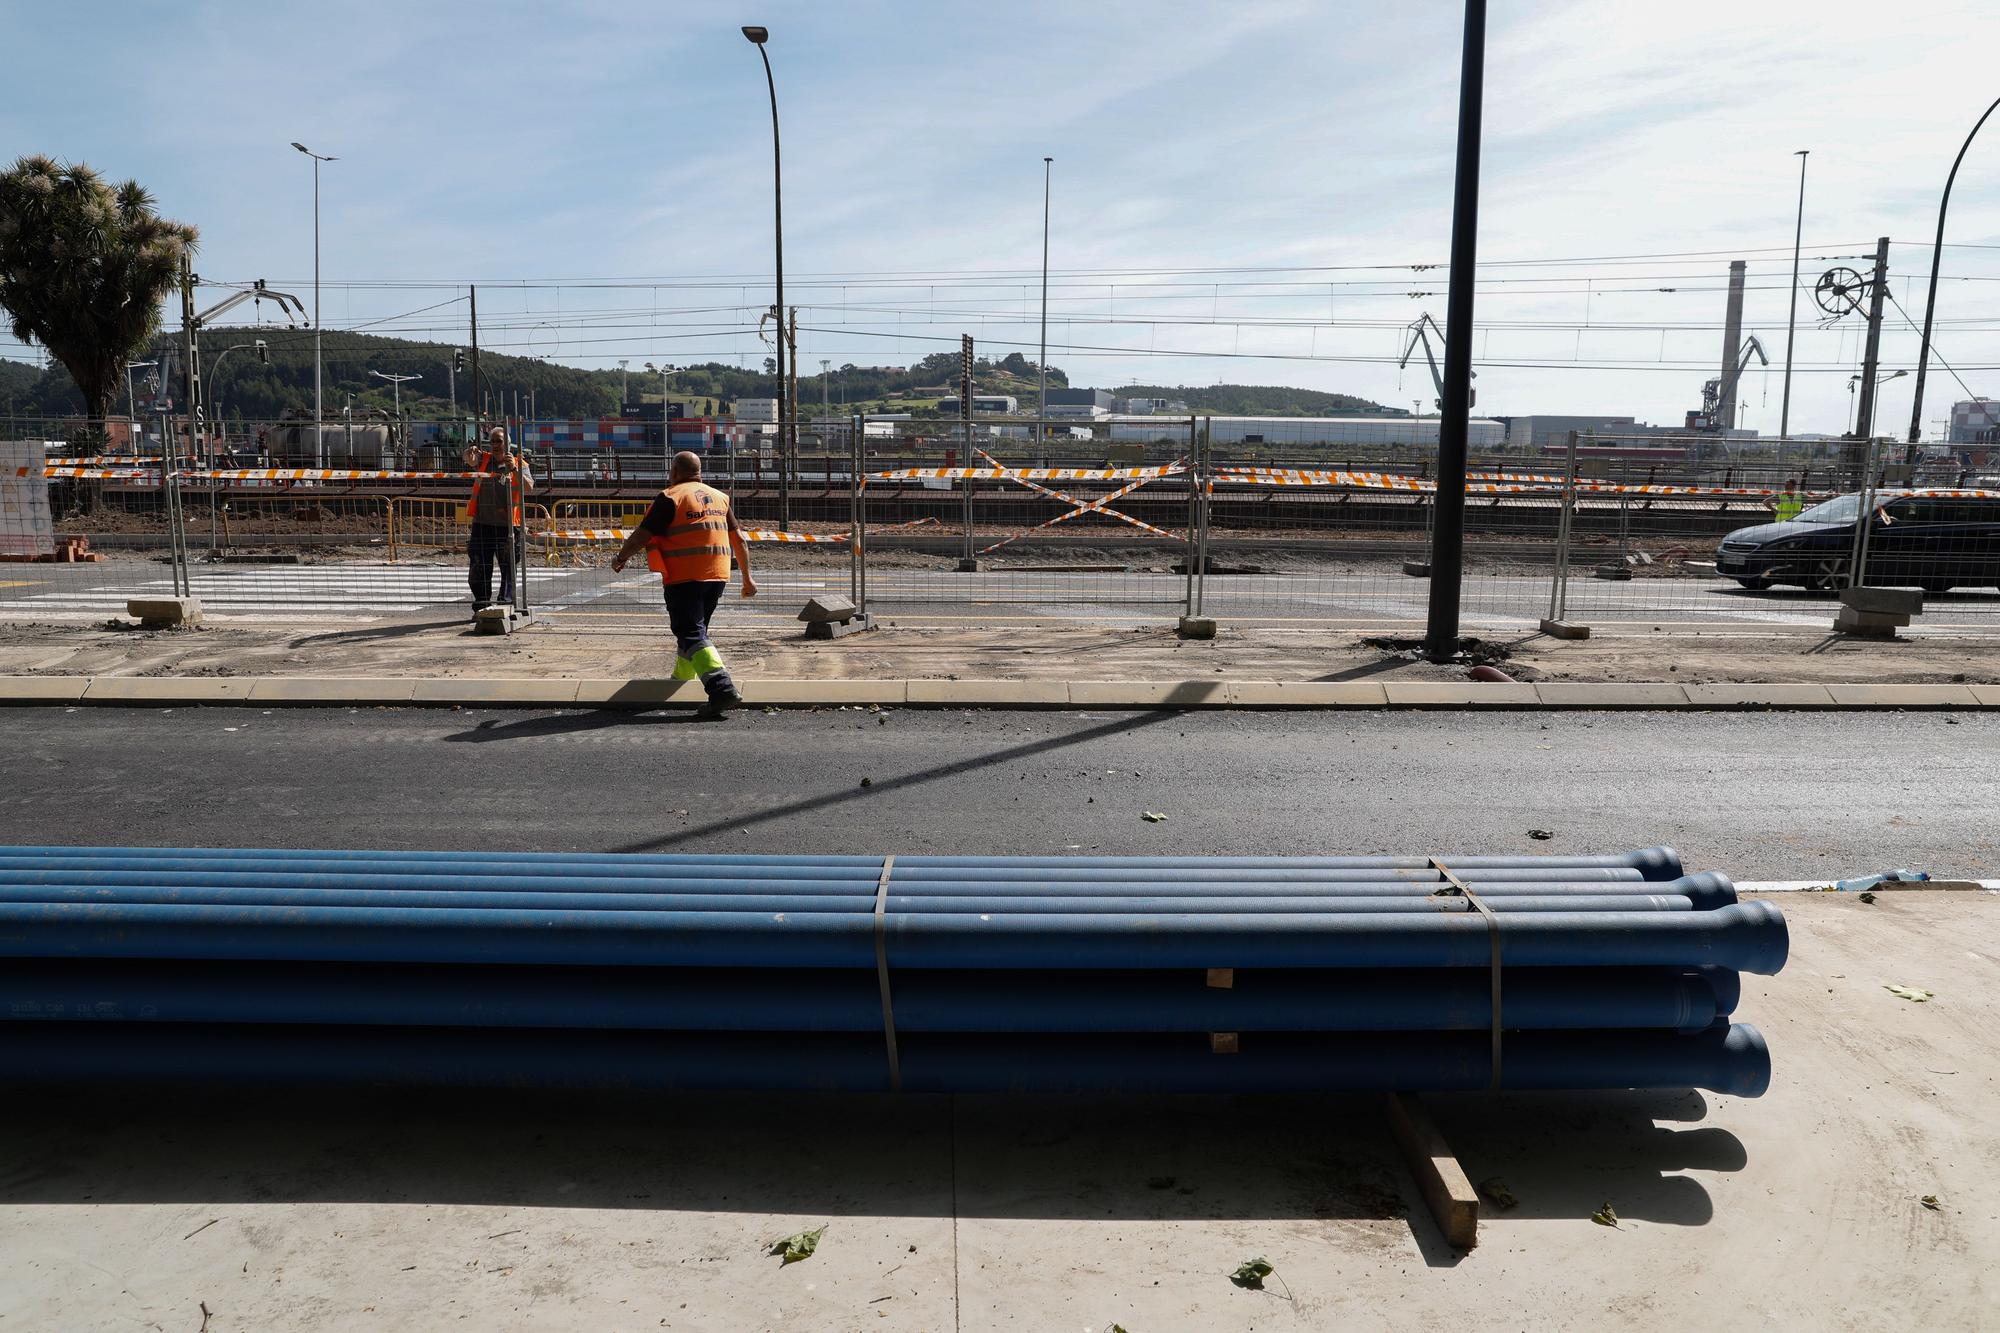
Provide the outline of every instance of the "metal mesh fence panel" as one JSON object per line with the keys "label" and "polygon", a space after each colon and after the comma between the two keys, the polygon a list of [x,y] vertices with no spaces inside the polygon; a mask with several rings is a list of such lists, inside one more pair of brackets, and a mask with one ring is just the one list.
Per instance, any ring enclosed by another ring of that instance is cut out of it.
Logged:
{"label": "metal mesh fence panel", "polygon": [[1194,534],[1194,425],[1188,418],[1163,418],[1138,425],[1082,420],[977,418],[971,423],[947,420],[902,421],[864,425],[864,512],[869,610],[883,615],[983,621],[1058,618],[1147,623],[1174,620],[1188,611],[1191,594],[1189,555]]}

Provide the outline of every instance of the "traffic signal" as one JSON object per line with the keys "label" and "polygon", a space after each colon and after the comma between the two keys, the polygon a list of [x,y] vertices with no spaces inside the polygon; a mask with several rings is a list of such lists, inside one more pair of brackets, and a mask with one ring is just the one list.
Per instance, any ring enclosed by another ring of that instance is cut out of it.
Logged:
{"label": "traffic signal", "polygon": [[257,339],[254,344],[259,362],[265,364],[269,364],[268,344],[264,339]]}
{"label": "traffic signal", "polygon": [[465,368],[465,353],[463,348],[453,350],[453,372],[463,372]]}

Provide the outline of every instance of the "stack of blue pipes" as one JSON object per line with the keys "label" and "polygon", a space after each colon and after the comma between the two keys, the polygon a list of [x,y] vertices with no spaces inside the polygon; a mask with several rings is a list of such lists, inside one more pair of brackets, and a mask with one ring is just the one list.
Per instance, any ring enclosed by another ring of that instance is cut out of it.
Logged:
{"label": "stack of blue pipes", "polygon": [[175,1080],[543,1087],[1119,1092],[1668,1088],[1760,1095],[1771,1077],[1768,1050],[1755,1028],[1733,1022],[1742,972],[1776,974],[1789,947],[1782,914],[1713,873],[1687,873],[1671,848],[1579,856],[1162,857],[647,855],[560,853],[0,847],[0,1082]]}

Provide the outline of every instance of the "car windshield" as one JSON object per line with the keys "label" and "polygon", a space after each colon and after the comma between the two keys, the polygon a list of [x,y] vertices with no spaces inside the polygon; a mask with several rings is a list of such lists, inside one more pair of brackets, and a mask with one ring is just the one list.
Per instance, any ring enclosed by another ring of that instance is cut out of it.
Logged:
{"label": "car windshield", "polygon": [[1828,524],[1853,522],[1858,514],[1860,497],[1855,493],[1839,496],[1804,510],[1791,521]]}

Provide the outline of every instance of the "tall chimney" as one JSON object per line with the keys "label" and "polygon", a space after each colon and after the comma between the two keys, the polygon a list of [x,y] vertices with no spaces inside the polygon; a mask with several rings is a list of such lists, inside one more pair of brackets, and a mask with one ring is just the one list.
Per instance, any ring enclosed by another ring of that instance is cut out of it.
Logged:
{"label": "tall chimney", "polygon": [[1717,410],[1718,422],[1711,423],[1726,431],[1737,428],[1737,385],[1736,368],[1742,337],[1742,318],[1747,261],[1731,261],[1724,338],[1721,360],[1721,393]]}

